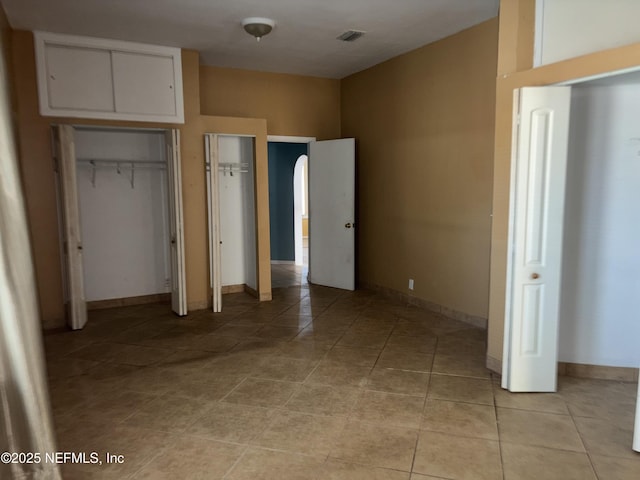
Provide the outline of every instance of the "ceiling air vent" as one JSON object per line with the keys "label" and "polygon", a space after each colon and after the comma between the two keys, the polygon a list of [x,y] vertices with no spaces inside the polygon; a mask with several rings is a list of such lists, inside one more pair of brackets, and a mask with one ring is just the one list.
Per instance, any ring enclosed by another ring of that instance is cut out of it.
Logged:
{"label": "ceiling air vent", "polygon": [[347,42],[352,42],[358,39],[363,36],[366,32],[362,31],[350,30],[345,32],[336,38],[339,40]]}

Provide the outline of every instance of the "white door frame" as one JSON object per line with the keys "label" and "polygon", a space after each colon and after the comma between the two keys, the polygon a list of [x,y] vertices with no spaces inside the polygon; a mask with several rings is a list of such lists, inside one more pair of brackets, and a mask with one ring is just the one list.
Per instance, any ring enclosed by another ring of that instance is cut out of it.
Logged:
{"label": "white door frame", "polygon": [[314,141],[316,141],[316,137],[293,136],[271,135],[267,135],[267,142],[295,143],[308,143]]}
{"label": "white door frame", "polygon": [[[303,154],[298,157],[295,165],[293,179],[294,186],[293,190],[294,194],[294,257],[295,265],[299,266],[303,266],[303,240],[302,211],[303,183],[305,184],[308,192],[308,178],[305,182],[305,177],[308,171],[308,155]],[[307,211],[308,213],[308,204]]]}

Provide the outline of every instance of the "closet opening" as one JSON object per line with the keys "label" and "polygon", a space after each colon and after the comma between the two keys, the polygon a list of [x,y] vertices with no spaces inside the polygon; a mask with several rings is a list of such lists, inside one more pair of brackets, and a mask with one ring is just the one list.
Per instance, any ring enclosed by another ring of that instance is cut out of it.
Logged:
{"label": "closet opening", "polygon": [[81,328],[86,320],[86,310],[158,302],[171,303],[173,311],[181,315],[186,314],[178,131],[174,130],[95,127],[96,126],[54,126],[59,207],[59,216],[62,220],[60,229],[65,291],[65,302],[68,306],[72,329]]}
{"label": "closet opening", "polygon": [[206,134],[205,138],[207,182],[209,238],[210,277],[210,285],[212,289],[212,305],[214,313],[222,311],[223,294],[246,292],[259,299],[257,243],[255,159],[255,140],[254,136],[219,134]]}
{"label": "closet opening", "polygon": [[[524,87],[515,92],[514,111],[514,139],[512,163],[509,246],[502,387],[514,391],[538,392],[557,390],[557,370],[570,375],[637,382],[640,357],[637,345],[640,328],[634,317],[639,305],[637,292],[640,263],[636,247],[640,232],[636,218],[640,195],[637,186],[640,181],[640,117],[640,76],[637,71],[571,82],[571,86]],[[634,450],[640,450],[640,400],[636,405]]]}

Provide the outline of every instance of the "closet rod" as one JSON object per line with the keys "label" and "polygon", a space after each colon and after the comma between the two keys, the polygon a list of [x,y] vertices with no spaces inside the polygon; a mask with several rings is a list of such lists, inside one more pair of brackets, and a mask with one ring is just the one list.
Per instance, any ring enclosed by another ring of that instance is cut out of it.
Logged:
{"label": "closet rod", "polygon": [[138,165],[161,165],[166,166],[166,161],[149,160],[145,160],[107,159],[77,158],[77,163],[85,163],[93,165],[93,164],[98,165],[98,164],[105,165],[129,165],[133,164]]}
{"label": "closet rod", "polygon": [[249,165],[248,163],[230,162],[220,162],[218,165],[218,170],[223,172],[223,175],[226,176],[227,172],[233,177],[234,172],[241,173],[249,173],[249,168],[248,170]]}

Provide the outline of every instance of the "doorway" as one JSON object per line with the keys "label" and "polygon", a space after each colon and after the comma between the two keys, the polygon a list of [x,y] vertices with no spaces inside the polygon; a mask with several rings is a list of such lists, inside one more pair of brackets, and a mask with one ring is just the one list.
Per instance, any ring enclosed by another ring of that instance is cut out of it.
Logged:
{"label": "doorway", "polygon": [[61,254],[65,275],[65,302],[68,306],[70,326],[74,329],[82,328],[87,319],[86,309],[138,304],[171,299],[173,311],[181,315],[186,314],[186,294],[184,286],[184,261],[182,233],[182,216],[178,142],[178,132],[156,129],[136,129],[62,125],[54,127],[61,227]]}
{"label": "doorway", "polygon": [[255,176],[255,138],[251,136],[220,134],[206,134],[205,139],[205,148],[207,152],[207,186],[208,208],[210,284],[212,291],[212,305],[214,313],[222,311],[222,295],[247,291],[258,298],[257,238]]}
{"label": "doorway", "polygon": [[270,230],[272,288],[308,285],[308,160],[308,142],[314,140],[306,137],[268,137]]}
{"label": "doorway", "polygon": [[[640,231],[636,208],[640,201],[640,162],[640,77],[636,72],[576,83],[570,87],[521,88],[515,134],[510,227],[510,246],[503,374],[503,387],[513,391],[555,391],[557,361],[612,374],[637,376],[640,354],[637,345],[640,329],[634,315],[640,305],[637,293],[640,289],[640,257],[635,253]],[[636,450],[640,433],[640,409],[636,422]],[[531,121],[542,114],[551,122]],[[549,96],[554,90],[562,95],[554,99]]]}
{"label": "doorway", "polygon": [[[308,148],[308,201],[307,205],[309,221],[308,226],[309,257],[308,274],[303,280],[294,270],[280,286],[284,287],[312,283],[316,285],[349,290],[355,290],[355,197],[355,138],[346,138],[333,140],[315,141],[304,140],[305,146],[297,145],[297,149]],[[270,219],[272,270],[283,264],[295,265],[293,194],[293,175],[295,163],[303,152],[297,152],[297,155],[291,155],[282,188],[278,183],[280,176],[269,173]],[[278,217],[289,231],[284,239],[290,246],[284,260],[279,258],[280,252],[274,251],[282,245],[278,238],[283,230],[277,225]],[[290,198],[283,204],[288,210],[285,215],[278,215],[277,209],[280,196],[285,191],[290,192]],[[276,145],[289,137],[270,137],[269,149],[274,150]],[[280,165],[273,161],[274,156],[269,154],[269,167]],[[293,147],[288,143],[287,148]]]}

